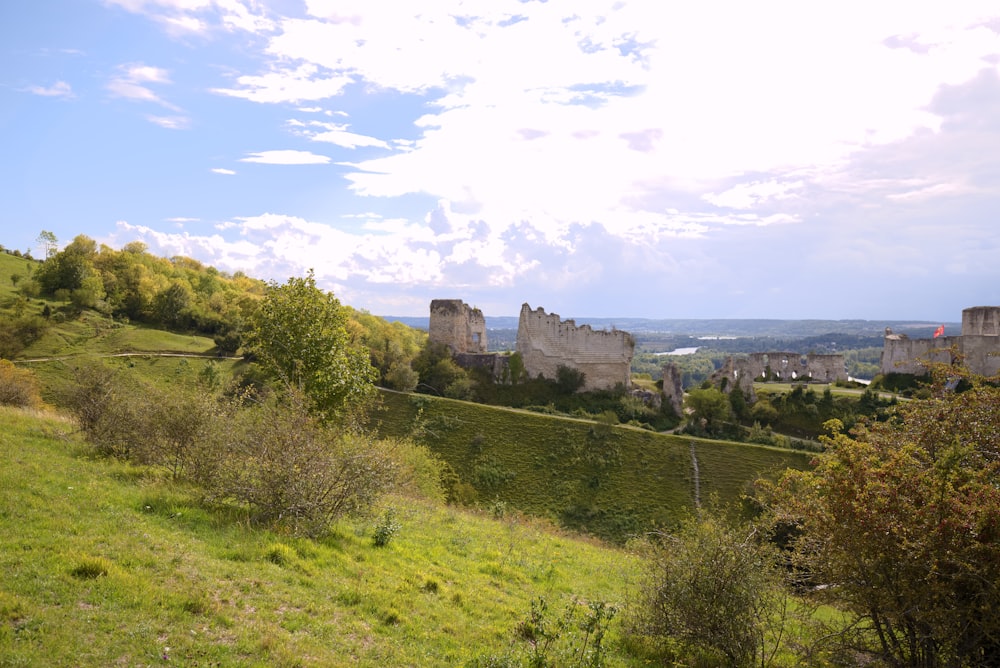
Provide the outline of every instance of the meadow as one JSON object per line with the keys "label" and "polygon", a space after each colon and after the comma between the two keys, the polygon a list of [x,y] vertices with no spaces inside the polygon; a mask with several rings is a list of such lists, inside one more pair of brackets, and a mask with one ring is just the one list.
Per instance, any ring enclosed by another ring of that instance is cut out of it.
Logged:
{"label": "meadow", "polygon": [[[70,423],[58,416],[0,408],[0,570],[0,666],[85,665],[185,665],[292,666],[302,665],[455,666],[499,656],[525,656],[525,642],[516,639],[515,628],[530,614],[532,602],[544,597],[556,615],[598,601],[623,605],[639,564],[629,552],[560,532],[550,525],[513,512],[485,514],[410,498],[390,497],[369,515],[341,521],[324,540],[295,538],[252,526],[239,509],[202,505],[198,491],[166,480],[151,470],[109,460],[95,460]],[[642,665],[625,650],[616,626],[606,640],[608,666]],[[386,546],[376,547],[373,537],[389,508],[399,531]],[[569,657],[583,639],[567,635],[558,651]]]}

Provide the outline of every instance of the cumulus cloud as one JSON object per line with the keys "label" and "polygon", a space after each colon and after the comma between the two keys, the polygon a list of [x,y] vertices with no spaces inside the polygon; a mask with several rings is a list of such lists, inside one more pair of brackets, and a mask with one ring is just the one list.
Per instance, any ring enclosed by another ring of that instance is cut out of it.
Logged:
{"label": "cumulus cloud", "polygon": [[212,168],[210,171],[216,174],[225,175],[235,175],[237,172],[233,170],[225,168]]}
{"label": "cumulus cloud", "polygon": [[327,164],[331,161],[329,157],[312,153],[308,151],[286,149],[284,150],[273,150],[251,153],[246,157],[239,160],[242,162],[259,163],[264,164],[285,165]]}
{"label": "cumulus cloud", "polygon": [[[224,255],[288,270],[323,264],[329,281],[372,299],[381,284],[423,295],[438,286],[476,286],[483,291],[511,283],[596,289],[593,277],[626,281],[630,266],[665,267],[649,288],[668,294],[677,275],[722,293],[768,259],[750,245],[795,241],[803,262],[878,264],[891,239],[924,238],[925,229],[908,221],[935,207],[954,206],[960,196],[985,211],[998,193],[995,167],[1000,103],[1000,44],[994,3],[845,2],[823,8],[794,2],[728,3],[721,21],[719,8],[696,3],[664,5],[633,0],[596,0],[590,3],[497,1],[473,9],[459,0],[430,0],[411,7],[386,0],[305,0],[303,16],[273,18],[259,67],[238,73],[213,92],[259,104],[288,104],[303,114],[338,114],[337,122],[290,120],[285,128],[302,138],[360,152],[344,165],[351,192],[367,199],[358,209],[393,213],[353,218],[345,233],[343,219],[315,222],[277,214],[228,220],[219,242],[177,237],[169,243],[202,244]],[[214,0],[116,0],[119,5],[205,19],[222,6]],[[393,117],[386,135],[347,117],[314,103],[361,95],[374,117]],[[329,164],[331,158],[304,150],[251,153],[242,161],[275,164]],[[133,77],[122,90],[155,103],[158,82]],[[928,246],[897,243],[908,262],[926,262]],[[404,201],[430,196],[438,208],[401,214]],[[955,266],[984,256],[949,240]],[[964,231],[974,238],[997,239],[974,214]],[[261,246],[259,257],[234,250],[250,238]],[[744,262],[743,274],[729,267]]]}

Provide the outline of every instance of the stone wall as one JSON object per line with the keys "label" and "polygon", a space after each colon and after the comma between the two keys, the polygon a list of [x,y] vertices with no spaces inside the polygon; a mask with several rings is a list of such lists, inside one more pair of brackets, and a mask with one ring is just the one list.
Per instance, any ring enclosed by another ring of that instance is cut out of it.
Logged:
{"label": "stone wall", "polygon": [[709,380],[723,391],[727,393],[731,392],[734,387],[742,390],[748,401],[752,403],[756,401],[756,394],[754,388],[754,379],[762,375],[762,371],[755,374],[753,366],[749,359],[741,357],[737,359],[731,356],[726,358],[722,366],[711,375]]}
{"label": "stone wall", "polygon": [[430,342],[444,344],[450,348],[453,354],[483,354],[487,352],[487,339],[485,317],[480,309],[471,307],[458,299],[434,299],[430,304],[429,338]]}
{"label": "stone wall", "polygon": [[674,363],[670,363],[662,367],[662,390],[665,398],[671,406],[678,417],[683,416],[683,403],[684,393],[682,385],[682,374],[678,366]]}
{"label": "stone wall", "polygon": [[962,315],[962,334],[958,336],[940,336],[936,338],[912,339],[904,334],[895,334],[887,327],[885,336],[880,368],[881,373],[901,373],[921,375],[927,372],[927,363],[953,363],[961,359],[965,367],[974,373],[986,376],[1000,375],[1000,307],[991,306],[964,308]]}
{"label": "stone wall", "polygon": [[996,337],[1000,336],[1000,307],[981,306],[964,309],[962,315],[962,336],[975,336]]}
{"label": "stone wall", "polygon": [[577,327],[573,320],[562,321],[557,314],[548,314],[540,307],[533,311],[526,302],[521,309],[516,347],[522,358],[526,372],[532,377],[544,376],[549,379],[555,379],[560,365],[581,371],[584,375],[583,390],[612,389],[619,384],[630,388],[630,368],[635,346],[634,338],[627,332],[616,330],[594,330],[588,325]]}

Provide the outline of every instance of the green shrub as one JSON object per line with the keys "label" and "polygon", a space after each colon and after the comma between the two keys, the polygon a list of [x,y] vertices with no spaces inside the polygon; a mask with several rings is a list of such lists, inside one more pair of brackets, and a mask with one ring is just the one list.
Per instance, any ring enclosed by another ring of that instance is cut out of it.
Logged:
{"label": "green shrub", "polygon": [[393,510],[391,508],[386,510],[380,521],[376,526],[373,535],[373,545],[377,547],[386,547],[401,529],[401,525],[395,521]]}

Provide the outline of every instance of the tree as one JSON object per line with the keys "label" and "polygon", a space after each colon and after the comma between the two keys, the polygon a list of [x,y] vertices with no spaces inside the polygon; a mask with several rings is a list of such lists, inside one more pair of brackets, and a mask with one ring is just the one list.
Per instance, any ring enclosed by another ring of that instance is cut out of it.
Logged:
{"label": "tree", "polygon": [[638,616],[633,620],[632,632],[652,638],[667,652],[680,652],[685,659],[697,657],[703,661],[695,665],[767,666],[779,646],[786,608],[786,597],[775,569],[775,552],[753,526],[732,527],[707,515],[687,520],[674,535],[664,536],[662,544],[654,548],[640,592]]}
{"label": "tree", "polygon": [[350,345],[347,329],[347,314],[333,294],[318,289],[311,269],[305,278],[291,278],[283,285],[271,284],[268,293],[249,318],[249,327],[245,334],[244,343],[262,366],[290,387],[300,389],[310,401],[312,410],[326,420],[362,417],[375,392],[374,383],[377,373],[370,363],[367,352]]}
{"label": "tree", "polygon": [[42,230],[36,240],[40,246],[42,246],[44,252],[43,255],[46,260],[56,253],[58,250],[58,241],[54,233],[46,230]]}
{"label": "tree", "polygon": [[696,424],[700,424],[701,428],[708,434],[716,433],[723,422],[729,419],[731,412],[729,397],[724,393],[714,388],[689,390],[684,402],[691,411],[691,421]]}
{"label": "tree", "polygon": [[792,560],[807,584],[817,585],[816,595],[849,613],[854,643],[894,666],[1000,666],[1000,389],[975,378],[967,379],[972,388],[963,392],[947,391],[946,377],[938,369],[934,398],[901,404],[888,421],[874,423],[848,436],[839,420],[828,421],[827,451],[812,471],[787,472],[777,485],[759,483],[776,522],[792,529]]}

